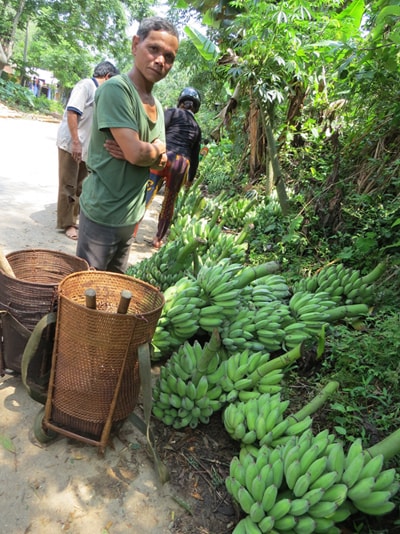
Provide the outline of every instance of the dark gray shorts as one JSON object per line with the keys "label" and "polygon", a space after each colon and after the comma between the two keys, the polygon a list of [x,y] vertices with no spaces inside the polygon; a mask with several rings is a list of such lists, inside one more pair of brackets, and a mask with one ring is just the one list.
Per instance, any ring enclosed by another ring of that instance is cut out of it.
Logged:
{"label": "dark gray shorts", "polygon": [[90,220],[81,211],[79,222],[79,234],[76,253],[77,256],[86,260],[90,266],[98,270],[121,273],[125,273],[127,269],[130,249],[133,240],[132,236],[135,225],[120,227],[112,227],[101,225]]}

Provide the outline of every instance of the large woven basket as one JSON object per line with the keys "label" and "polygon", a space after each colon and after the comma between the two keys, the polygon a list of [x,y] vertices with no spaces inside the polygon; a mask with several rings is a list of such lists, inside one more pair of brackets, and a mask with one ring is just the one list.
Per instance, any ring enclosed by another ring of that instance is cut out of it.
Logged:
{"label": "large woven basket", "polygon": [[[138,363],[138,346],[151,341],[164,304],[164,297],[158,289],[144,282],[122,274],[92,271],[71,274],[62,281],[59,287],[57,322],[50,380],[44,422],[61,433],[74,433],[82,438],[96,441],[103,440],[102,435],[106,421],[118,422],[124,420],[133,410],[137,402],[140,386]],[[116,313],[122,290],[130,290],[132,298],[126,315]],[[88,288],[96,291],[97,309],[91,309],[85,306],[85,293]],[[113,398],[117,399],[113,409]]]}
{"label": "large woven basket", "polygon": [[0,309],[9,311],[23,326],[32,331],[39,320],[46,314],[54,310],[54,305],[57,300],[57,288],[62,279],[73,272],[89,270],[89,265],[85,260],[72,255],[57,251],[41,249],[29,249],[12,252],[6,256],[12,268],[16,278],[10,277],[0,270]]}
{"label": "large woven basket", "polygon": [[[16,278],[11,277],[0,270],[0,310],[9,314],[13,319],[4,323],[2,334],[5,347],[3,357],[3,362],[0,362],[0,371],[2,366],[20,372],[22,353],[31,332],[42,317],[56,309],[58,285],[64,277],[74,272],[90,270],[86,261],[76,256],[53,250],[39,249],[27,249],[9,253],[6,257],[13,270]],[[12,321],[17,328],[11,327]]]}

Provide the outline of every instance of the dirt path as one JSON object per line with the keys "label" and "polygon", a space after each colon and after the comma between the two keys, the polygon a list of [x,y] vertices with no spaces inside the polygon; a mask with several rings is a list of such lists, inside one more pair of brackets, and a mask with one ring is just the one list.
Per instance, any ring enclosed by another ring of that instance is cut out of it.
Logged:
{"label": "dirt path", "polygon": [[[32,432],[33,420],[42,406],[28,396],[19,377],[6,374],[0,381],[0,470],[1,534],[54,534],[64,532],[72,534],[158,534],[169,533],[172,520],[183,511],[171,496],[172,490],[168,483],[161,487],[152,463],[145,449],[145,438],[130,422],[126,422],[118,436],[106,450],[104,456],[99,456],[97,448],[78,441],[61,437],[45,446],[35,440]],[[2,215],[0,222],[0,245],[6,253],[29,248],[42,248],[74,254],[76,243],[55,229],[57,186],[57,152],[55,141],[58,123],[28,119],[0,105],[0,207]],[[152,238],[160,202],[158,198],[144,219],[136,244],[132,245],[131,263],[139,261],[153,252],[143,240]],[[140,404],[135,411],[140,415]]]}

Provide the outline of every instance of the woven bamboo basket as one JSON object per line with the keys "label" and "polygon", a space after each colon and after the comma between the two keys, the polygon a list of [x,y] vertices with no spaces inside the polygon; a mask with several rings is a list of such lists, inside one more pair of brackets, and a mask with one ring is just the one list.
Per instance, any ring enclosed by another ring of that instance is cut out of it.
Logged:
{"label": "woven bamboo basket", "polygon": [[53,250],[39,249],[27,249],[9,253],[6,257],[15,275],[15,279],[0,270],[0,310],[9,313],[14,323],[8,321],[4,323],[2,334],[5,346],[3,360],[0,365],[15,371],[20,372],[22,353],[30,334],[42,317],[56,309],[58,285],[64,277],[74,272],[90,270],[86,261],[76,256]]}
{"label": "woven bamboo basket", "polygon": [[[151,341],[164,304],[164,297],[158,289],[144,282],[122,274],[92,271],[71,274],[64,279],[59,286],[57,322],[50,380],[43,424],[52,430],[94,444],[103,446],[108,437],[104,432],[109,423],[121,422],[132,412],[137,402],[140,386],[138,363],[138,346]],[[122,290],[130,290],[132,297],[126,314],[116,313]],[[96,310],[85,306],[85,293],[88,288],[96,291]]]}
{"label": "woven bamboo basket", "polygon": [[13,270],[16,278],[10,277],[0,270],[0,309],[9,311],[23,326],[32,331],[39,320],[46,314],[54,310],[54,305],[57,301],[57,288],[62,279],[71,273],[89,270],[89,265],[85,260],[62,252],[42,249],[27,249],[13,252],[5,255]]}

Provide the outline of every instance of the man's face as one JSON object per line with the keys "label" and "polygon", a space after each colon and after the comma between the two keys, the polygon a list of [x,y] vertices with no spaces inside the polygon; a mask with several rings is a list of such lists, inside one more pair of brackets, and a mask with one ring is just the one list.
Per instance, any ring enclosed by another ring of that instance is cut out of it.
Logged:
{"label": "man's face", "polygon": [[140,40],[138,36],[134,36],[132,44],[132,53],[135,58],[135,68],[138,69],[146,80],[152,83],[156,83],[165,77],[172,67],[178,50],[178,39],[174,36],[164,31],[151,31],[144,40]]}

